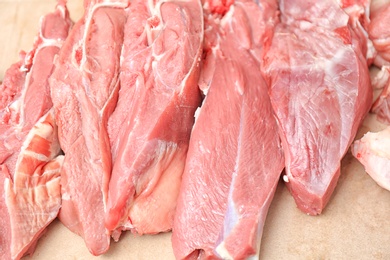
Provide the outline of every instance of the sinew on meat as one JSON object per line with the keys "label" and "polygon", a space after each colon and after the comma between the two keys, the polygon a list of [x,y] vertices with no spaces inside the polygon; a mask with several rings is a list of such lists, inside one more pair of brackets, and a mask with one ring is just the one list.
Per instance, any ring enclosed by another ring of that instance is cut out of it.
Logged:
{"label": "sinew on meat", "polygon": [[58,217],[67,228],[83,237],[87,247],[93,255],[100,255],[108,250],[110,242],[110,236],[104,225],[105,206],[108,188],[108,182],[112,170],[110,144],[107,131],[108,119],[116,104],[119,88],[118,79],[124,27],[126,20],[125,8],[130,4],[126,1],[85,1],[85,14],[74,27],[61,50],[58,58],[55,63],[54,71],[50,79],[51,92],[58,129],[59,140],[65,155],[61,176],[62,207]]}
{"label": "sinew on meat", "polygon": [[306,213],[314,215],[321,213],[329,199],[336,185],[340,172],[340,161],[348,149],[355,136],[359,126],[369,109],[372,99],[372,93],[367,65],[366,55],[362,50],[362,44],[354,30],[349,27],[349,16],[341,9],[336,1],[280,1],[281,23],[276,26],[274,36],[264,59],[264,74],[267,80],[272,104],[277,116],[286,160],[286,176],[287,184],[299,208]]}
{"label": "sinew on meat", "polygon": [[155,1],[151,6],[145,1],[133,1],[129,9],[125,33],[125,38],[120,80],[121,87],[117,106],[109,121],[108,125],[113,157],[113,170],[109,188],[106,224],[109,230],[113,230],[113,237],[117,239],[121,231],[129,229],[139,234],[165,232],[172,228],[174,213],[192,126],[194,122],[194,114],[201,101],[201,97],[197,84],[200,69],[199,64],[202,51],[203,31],[202,9],[200,1],[195,0]]}
{"label": "sinew on meat", "polygon": [[[236,1],[223,17],[208,13],[205,19],[206,57],[204,61],[200,83],[202,90],[207,93],[201,108],[197,112],[196,121],[191,135],[190,144],[177,207],[172,237],[172,245],[177,259],[244,259],[258,256],[261,237],[266,216],[278,182],[280,174],[284,166],[284,160],[276,123],[265,83],[260,71],[261,50],[265,38],[272,35],[271,29],[276,18],[276,1],[261,1],[258,6],[255,1]],[[212,10],[223,10],[223,8],[212,8]]]}
{"label": "sinew on meat", "polygon": [[53,61],[67,35],[72,24],[64,2],[60,0],[55,11],[44,16],[41,20],[39,35],[35,39],[34,47],[30,52],[21,54],[21,60],[13,65],[6,73],[1,89],[0,118],[0,225],[0,253],[1,259],[20,259],[23,255],[34,252],[37,241],[45,229],[56,217],[61,206],[60,183],[60,173],[63,157],[59,156],[60,148],[57,136],[57,132],[48,83],[48,78],[51,72]]}

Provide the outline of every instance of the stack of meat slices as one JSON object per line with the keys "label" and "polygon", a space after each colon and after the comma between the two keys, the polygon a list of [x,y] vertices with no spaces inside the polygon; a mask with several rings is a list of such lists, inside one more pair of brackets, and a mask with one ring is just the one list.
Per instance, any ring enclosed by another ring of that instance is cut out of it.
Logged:
{"label": "stack of meat slices", "polygon": [[43,17],[40,32],[33,49],[9,69],[1,87],[0,162],[0,213],[1,219],[0,252],[7,259],[17,259],[32,251],[42,231],[57,216],[66,227],[83,238],[92,255],[102,255],[109,249],[111,237],[117,240],[125,229],[138,234],[153,234],[173,230],[172,245],[177,259],[215,258],[230,259],[244,259],[258,256],[264,223],[281,174],[298,206],[303,212],[313,215],[320,214],[328,202],[338,181],[341,161],[354,139],[359,126],[371,107],[372,95],[368,66],[378,60],[367,33],[370,23],[367,12],[369,2],[364,1],[240,0],[233,1],[165,0],[148,1],[140,0],[86,0],[84,16],[73,26],[63,1],[59,1],[56,11]]}

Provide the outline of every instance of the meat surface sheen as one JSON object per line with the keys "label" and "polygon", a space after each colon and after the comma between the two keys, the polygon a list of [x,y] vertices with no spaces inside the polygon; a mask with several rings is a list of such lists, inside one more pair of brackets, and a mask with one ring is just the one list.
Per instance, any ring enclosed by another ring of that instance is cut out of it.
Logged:
{"label": "meat surface sheen", "polygon": [[1,259],[20,259],[23,255],[33,253],[37,241],[46,227],[55,219],[61,206],[60,183],[60,170],[62,163],[62,157],[58,156],[60,149],[50,94],[48,79],[51,73],[53,61],[67,35],[72,24],[64,2],[60,0],[55,11],[42,17],[40,23],[40,31],[30,52],[26,53],[22,52],[20,61],[12,65],[6,73],[4,80],[0,87],[0,229],[0,253]]}
{"label": "meat surface sheen", "polygon": [[110,1],[85,1],[86,10],[84,15],[71,32],[65,43],[55,64],[54,71],[50,79],[51,94],[58,126],[60,144],[65,154],[63,167],[61,173],[62,205],[59,217],[63,224],[72,231],[82,236],[90,252],[96,256],[108,251],[110,240],[109,234],[104,225],[104,216],[109,177],[111,173],[111,154],[107,128],[108,119],[116,104],[118,92],[118,77],[124,26],[126,19],[125,9],[129,3]]}
{"label": "meat surface sheen", "polygon": [[113,170],[109,190],[106,224],[107,228],[114,231],[113,236],[117,240],[121,230],[129,229],[140,234],[169,231],[172,227],[178,193],[196,108],[200,105],[201,99],[197,83],[199,75],[199,64],[202,50],[203,32],[202,6],[198,0],[184,0],[182,1],[155,1],[151,7],[144,1],[134,1],[128,11],[128,20],[126,24],[118,103],[114,112],[110,118],[108,126],[113,158]]}
{"label": "meat surface sheen", "polygon": [[281,23],[276,26],[274,36],[264,57],[264,74],[268,84],[272,104],[277,116],[286,160],[286,178],[287,184],[299,208],[306,213],[314,215],[321,213],[329,199],[336,185],[340,172],[340,162],[354,138],[361,122],[369,110],[372,100],[372,92],[367,65],[367,61],[356,33],[348,25],[349,16],[333,1],[297,1],[280,1]]}
{"label": "meat surface sheen", "polygon": [[251,1],[236,1],[221,19],[211,14],[206,15],[205,22],[206,57],[204,61],[200,85],[207,94],[200,109],[197,113],[196,120],[191,136],[188,154],[179,196],[172,237],[172,245],[177,259],[258,259],[259,248],[264,222],[282,170],[284,166],[283,152],[278,134],[277,125],[272,109],[265,82],[261,75],[259,59],[264,38],[272,36],[268,30],[276,19],[276,3],[271,1],[261,1],[259,5]]}
{"label": "meat surface sheen", "polygon": [[363,165],[367,173],[376,181],[378,185],[390,191],[390,126],[379,132],[369,132],[364,135],[360,140],[355,141],[351,147],[351,151],[354,157],[356,157]]}

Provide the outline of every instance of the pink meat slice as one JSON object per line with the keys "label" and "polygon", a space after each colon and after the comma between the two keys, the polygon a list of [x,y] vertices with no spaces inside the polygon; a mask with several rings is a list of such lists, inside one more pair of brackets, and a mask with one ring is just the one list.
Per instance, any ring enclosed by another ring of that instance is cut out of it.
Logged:
{"label": "pink meat slice", "polygon": [[367,173],[376,181],[378,185],[390,191],[390,126],[379,132],[369,132],[364,135],[360,140],[356,140],[351,147],[351,151],[354,157],[356,157],[363,165]]}
{"label": "pink meat slice", "polygon": [[251,1],[236,1],[221,19],[211,15],[206,16],[206,58],[204,62],[200,84],[207,94],[197,115],[190,142],[175,218],[172,237],[172,243],[176,259],[241,259],[258,258],[259,248],[264,222],[281,173],[284,167],[283,153],[278,133],[278,127],[272,109],[265,82],[261,75],[259,59],[264,38],[272,36],[272,32],[268,31],[276,20],[276,2],[262,0],[259,5]]}
{"label": "pink meat slice", "polygon": [[57,216],[61,203],[59,173],[62,163],[61,156],[57,157],[60,151],[57,135],[57,128],[55,122],[47,79],[51,72],[53,61],[67,35],[72,23],[71,22],[64,2],[60,0],[55,10],[41,18],[40,32],[35,41],[33,49],[28,53],[21,52],[21,60],[10,67],[0,88],[0,121],[0,231],[0,251],[1,259],[20,259],[23,255],[33,253],[38,239],[46,227]]}
{"label": "pink meat slice", "polygon": [[50,79],[51,93],[58,127],[60,144],[65,154],[64,163],[61,173],[62,205],[59,217],[63,224],[72,231],[82,236],[90,252],[95,255],[100,255],[108,250],[110,242],[109,234],[104,226],[104,216],[106,196],[111,169],[111,155],[107,129],[108,118],[112,112],[116,103],[118,92],[118,79],[120,56],[122,47],[124,26],[126,19],[125,9],[129,3],[123,2],[92,1],[85,3],[86,10],[84,15],[71,32],[65,43],[55,64],[54,71]]}
{"label": "pink meat slice", "polygon": [[106,224],[107,228],[113,231],[113,237],[118,240],[121,230],[131,230],[139,234],[164,232],[172,228],[174,213],[192,126],[194,122],[194,114],[201,101],[200,93],[197,85],[203,37],[203,21],[200,1],[191,0],[189,1],[155,1],[151,7],[146,1],[133,1],[128,12],[128,19],[125,30],[125,38],[120,80],[121,87],[116,108],[109,120],[108,127],[112,150],[113,166],[112,177],[110,181],[107,207]]}
{"label": "pink meat slice", "polygon": [[369,110],[372,100],[372,93],[366,59],[357,36],[350,28],[348,23],[349,17],[337,4],[331,1],[297,1],[280,1],[282,23],[276,26],[273,39],[265,53],[263,71],[268,83],[272,104],[277,116],[285,155],[286,173],[285,180],[299,208],[306,213],[313,215],[320,214],[327,203],[337,183],[340,172],[340,161],[348,149],[356,134],[358,127]]}

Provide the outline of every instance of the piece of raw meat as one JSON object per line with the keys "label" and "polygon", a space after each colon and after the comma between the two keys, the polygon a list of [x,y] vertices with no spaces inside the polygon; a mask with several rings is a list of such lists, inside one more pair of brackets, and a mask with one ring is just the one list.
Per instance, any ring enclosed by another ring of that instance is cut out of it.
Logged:
{"label": "piece of raw meat", "polygon": [[24,255],[33,252],[37,241],[46,227],[55,219],[61,206],[60,185],[60,170],[62,163],[62,157],[58,156],[60,149],[50,95],[50,89],[47,81],[52,69],[53,61],[67,35],[72,24],[64,1],[59,1],[55,11],[41,18],[40,33],[36,38],[33,49],[28,53],[21,52],[21,60],[10,67],[7,71],[3,82],[0,86],[0,203],[0,259],[19,259]]}
{"label": "piece of raw meat", "polygon": [[371,12],[371,21],[369,27],[369,36],[372,41],[375,48],[377,52],[374,62],[374,64],[380,68],[384,65],[390,65],[390,28],[388,25],[390,22],[390,1],[374,1],[381,4],[375,9],[375,12]]}
{"label": "piece of raw meat", "polygon": [[364,135],[360,140],[355,141],[351,147],[351,151],[354,157],[356,157],[364,166],[367,173],[382,187],[390,191],[390,126],[379,132],[369,132]]}
{"label": "piece of raw meat", "polygon": [[341,0],[340,4],[342,8],[350,17],[349,22],[349,27],[354,33],[356,38],[360,44],[363,55],[365,55],[367,60],[367,65],[370,66],[374,61],[377,53],[369,36],[370,14],[370,0]]}
{"label": "piece of raw meat", "polygon": [[75,25],[61,50],[58,58],[55,63],[54,71],[50,79],[51,92],[58,129],[60,143],[65,155],[63,167],[61,173],[62,207],[59,214],[59,218],[64,225],[72,231],[82,236],[90,252],[94,255],[100,255],[108,250],[110,242],[110,236],[104,225],[105,204],[107,196],[108,184],[111,172],[111,154],[107,128],[108,119],[115,107],[118,95],[119,85],[118,79],[123,38],[124,25],[126,21],[125,9],[129,3],[113,1],[85,1],[85,14]]}
{"label": "piece of raw meat", "polygon": [[26,254],[33,254],[37,241],[47,226],[56,218],[61,206],[60,179],[60,172],[63,161],[63,156],[58,156],[61,150],[58,142],[57,129],[54,118],[54,111],[52,108],[47,114],[43,116],[29,132],[20,150],[17,161],[13,178],[9,174],[7,167],[4,165],[0,165],[0,193],[0,226],[2,231],[0,238],[0,252],[4,259],[19,259]]}
{"label": "piece of raw meat", "polygon": [[276,26],[274,36],[265,53],[264,62],[264,74],[268,84],[272,104],[277,116],[282,141],[285,155],[286,173],[284,178],[299,208],[306,213],[313,215],[320,214],[327,203],[337,183],[340,173],[340,162],[354,138],[360,124],[370,108],[372,100],[372,92],[367,64],[366,56],[361,49],[361,44],[354,30],[350,29],[349,17],[339,6],[335,1],[280,1],[281,23]]}
{"label": "piece of raw meat", "polygon": [[276,18],[277,3],[272,1],[236,1],[221,19],[210,13],[205,20],[206,58],[204,62],[200,84],[203,91],[207,94],[197,115],[196,120],[191,136],[189,149],[173,227],[172,243],[176,259],[258,259],[259,247],[265,219],[281,173],[284,167],[283,153],[278,133],[278,127],[272,109],[265,82],[261,75],[260,64],[261,49],[265,38],[272,37],[272,28]]}
{"label": "piece of raw meat", "polygon": [[49,14],[42,17],[39,34],[36,38],[32,50],[27,53],[21,52],[20,56],[21,60],[10,67],[7,71],[0,89],[0,164],[6,166],[12,177],[15,171],[15,166],[19,151],[25,137],[33,126],[52,106],[52,102],[50,96],[50,89],[47,81],[51,73],[53,66],[53,61],[68,34],[71,24],[70,18],[64,2],[60,1],[55,12]]}
{"label": "piece of raw meat", "polygon": [[114,112],[110,118],[108,127],[112,150],[113,164],[112,178],[110,182],[106,220],[106,225],[109,230],[113,230],[113,238],[118,239],[121,231],[129,229],[139,234],[169,231],[172,227],[177,198],[189,142],[195,111],[200,104],[201,98],[197,83],[199,75],[203,36],[203,20],[201,3],[197,0],[154,1],[152,6],[141,0],[132,2],[128,12],[128,20],[126,25],[123,58],[121,63],[120,88],[118,103]]}
{"label": "piece of raw meat", "polygon": [[378,97],[375,101],[372,106],[371,111],[376,114],[379,121],[388,125],[390,125],[390,79],[389,74],[390,76],[390,67],[386,66],[383,66],[382,69],[377,75],[374,79],[377,79],[376,85],[378,86],[384,85],[383,89]]}

